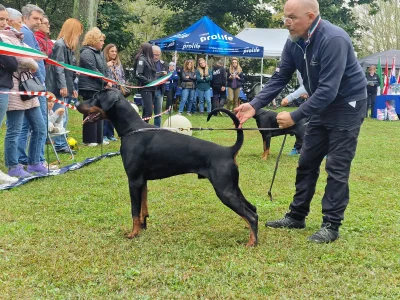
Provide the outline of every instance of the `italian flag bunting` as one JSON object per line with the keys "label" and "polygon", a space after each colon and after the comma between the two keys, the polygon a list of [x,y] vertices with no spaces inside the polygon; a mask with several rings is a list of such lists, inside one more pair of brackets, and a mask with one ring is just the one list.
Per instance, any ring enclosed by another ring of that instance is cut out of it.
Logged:
{"label": "italian flag bunting", "polygon": [[39,51],[28,47],[18,46],[2,42],[0,42],[0,55],[14,56],[21,57],[25,57],[37,59],[42,59],[46,61],[46,63],[51,64],[55,66],[67,69],[72,71],[78,74],[98,78],[100,78],[105,81],[113,84],[118,85],[124,86],[130,88],[137,88],[150,87],[162,84],[166,82],[172,74],[172,72],[150,83],[145,86],[132,86],[121,83],[106,77],[101,73],[97,72],[87,69],[71,65],[53,60],[47,57],[46,55]]}
{"label": "italian flag bunting", "polygon": [[382,94],[383,88],[383,83],[382,70],[381,61],[381,57],[379,56],[378,64],[377,69],[377,74],[380,80],[380,90]]}
{"label": "italian flag bunting", "polygon": [[389,88],[388,68],[388,59],[386,59],[386,63],[384,77],[384,84],[383,93],[381,94],[386,95],[387,95]]}
{"label": "italian flag bunting", "polygon": [[18,46],[2,42],[0,42],[0,54],[4,55],[22,57],[36,58],[43,59],[47,58],[47,56],[41,52],[37,50],[31,48],[20,46]]}

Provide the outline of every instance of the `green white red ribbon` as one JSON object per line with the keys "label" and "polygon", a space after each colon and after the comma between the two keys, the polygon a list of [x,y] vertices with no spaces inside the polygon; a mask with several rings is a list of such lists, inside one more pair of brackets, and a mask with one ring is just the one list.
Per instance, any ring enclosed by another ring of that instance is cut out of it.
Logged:
{"label": "green white red ribbon", "polygon": [[172,72],[144,86],[131,86],[111,79],[106,77],[101,73],[97,72],[87,69],[71,65],[53,60],[47,57],[46,55],[39,51],[28,47],[18,46],[2,42],[0,42],[0,54],[9,56],[26,57],[36,59],[43,59],[46,63],[72,71],[78,74],[82,74],[88,76],[101,79],[105,81],[116,85],[120,85],[129,88],[140,88],[151,87],[155,86],[160,85],[166,82],[172,74]]}

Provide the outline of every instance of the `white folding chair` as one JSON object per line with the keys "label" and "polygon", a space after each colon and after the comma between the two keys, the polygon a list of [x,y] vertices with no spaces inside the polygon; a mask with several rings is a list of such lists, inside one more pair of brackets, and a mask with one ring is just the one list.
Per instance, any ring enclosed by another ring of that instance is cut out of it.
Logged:
{"label": "white folding chair", "polygon": [[69,151],[71,155],[71,159],[74,159],[74,155],[68,143],[67,138],[67,134],[70,132],[68,131],[65,131],[57,133],[52,133],[48,132],[48,138],[50,142],[56,157],[59,164],[61,163],[57,152],[54,145],[54,140],[52,139],[59,136],[63,136],[65,140]]}

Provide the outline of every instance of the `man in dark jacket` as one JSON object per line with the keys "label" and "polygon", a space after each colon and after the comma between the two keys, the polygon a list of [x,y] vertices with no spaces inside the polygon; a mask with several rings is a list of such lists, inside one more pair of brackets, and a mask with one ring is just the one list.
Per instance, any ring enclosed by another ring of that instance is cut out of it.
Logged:
{"label": "man in dark jacket", "polygon": [[300,70],[304,85],[309,96],[308,100],[293,112],[280,112],[276,118],[281,129],[290,127],[303,118],[310,118],[306,131],[297,169],[296,192],[288,212],[282,219],[266,223],[267,227],[282,228],[304,228],[319,174],[320,164],[327,154],[326,169],[328,176],[327,183],[322,201],[322,209],[323,217],[321,229],[308,239],[317,243],[327,243],[335,241],[339,236],[339,228],[344,217],[344,212],[349,201],[349,188],[348,184],[351,162],[355,154],[358,134],[366,111],[366,81],[363,71],[356,58],[351,41],[347,33],[340,28],[322,19],[319,14],[319,6],[317,0],[290,0],[285,3],[283,20],[290,33],[290,38],[284,48],[279,68],[254,100],[235,109],[241,124],[254,115],[255,111],[271,102],[282,90],[289,81],[296,69]]}
{"label": "man in dark jacket", "polygon": [[380,80],[379,76],[375,73],[377,68],[373,65],[371,65],[368,69],[368,71],[366,75],[367,83],[368,83],[367,88],[367,96],[368,94],[367,101],[367,108],[366,117],[368,117],[368,112],[369,106],[371,109],[370,117],[372,118],[376,98],[377,94],[377,89],[379,85],[380,87]]}
{"label": "man in dark jacket", "polygon": [[212,78],[211,85],[213,93],[212,102],[212,107],[213,109],[221,107],[223,107],[225,103],[226,99],[226,70],[223,66],[223,62],[222,59],[218,59],[214,65],[213,67],[212,74]]}
{"label": "man in dark jacket", "polygon": [[[161,61],[161,50],[159,46],[154,45],[152,46],[154,58],[154,62],[156,69],[156,79],[160,78],[163,76],[167,75],[168,71],[168,67],[162,59]],[[155,87],[154,108],[154,114],[157,115],[161,113],[165,88],[164,85],[159,85]],[[154,125],[158,127],[162,126],[161,125],[161,116],[159,116],[154,118]]]}

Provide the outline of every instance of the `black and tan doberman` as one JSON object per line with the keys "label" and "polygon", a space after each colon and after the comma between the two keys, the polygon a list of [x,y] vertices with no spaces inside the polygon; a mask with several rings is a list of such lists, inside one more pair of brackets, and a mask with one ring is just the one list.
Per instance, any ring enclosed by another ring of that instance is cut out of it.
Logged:
{"label": "black and tan doberman", "polygon": [[[257,245],[258,217],[255,206],[248,202],[243,195],[238,185],[239,177],[238,167],[235,161],[235,157],[243,143],[243,131],[237,130],[237,142],[229,148],[217,144],[167,130],[159,129],[143,121],[130,104],[117,89],[106,89],[95,94],[92,99],[83,102],[77,106],[78,111],[88,115],[84,122],[92,122],[102,119],[108,119],[114,126],[121,139],[121,156],[126,173],[128,177],[131,202],[131,210],[133,222],[133,227],[128,237],[132,238],[138,236],[141,228],[146,229],[146,220],[149,215],[147,204],[147,181],[165,178],[181,174],[192,173],[198,174],[199,178],[207,178],[212,184],[217,195],[223,203],[235,212],[248,223],[250,230],[250,236],[247,246],[253,246]],[[235,126],[239,127],[239,121],[234,114],[225,109],[216,109],[208,115],[208,120],[220,111],[227,113],[233,120]]]}
{"label": "black and tan doberman", "polygon": [[[288,128],[270,131],[266,130],[260,131],[263,141],[263,150],[262,159],[267,160],[270,152],[270,148],[271,138],[277,136],[288,134],[296,137],[296,141],[294,146],[298,151],[301,149],[305,132],[306,127],[305,125],[307,120],[303,119],[294,125]],[[276,119],[277,113],[269,110],[259,109],[254,116],[258,128],[271,128],[278,129],[279,127]]]}

